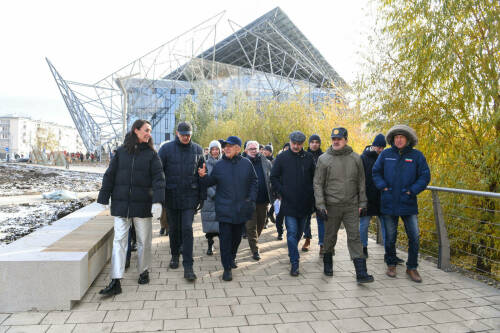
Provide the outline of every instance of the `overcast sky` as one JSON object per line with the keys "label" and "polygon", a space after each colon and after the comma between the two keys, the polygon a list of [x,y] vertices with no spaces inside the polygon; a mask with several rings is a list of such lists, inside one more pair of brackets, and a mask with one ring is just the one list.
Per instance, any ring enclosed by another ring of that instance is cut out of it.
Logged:
{"label": "overcast sky", "polygon": [[367,15],[368,0],[338,1],[295,0],[279,1],[268,0],[244,1],[235,0],[207,1],[190,0],[178,1],[105,1],[101,0],[69,1],[2,1],[0,8],[1,51],[0,56],[0,115],[15,114],[72,125],[71,119],[45,61],[46,56],[66,80],[88,83],[93,83],[149,51],[184,32],[204,20],[222,11],[226,11],[216,34],[221,38],[228,36],[232,31],[227,22],[228,18],[243,26],[277,6],[281,8],[341,76],[349,82],[355,78],[360,60],[359,54],[366,42],[366,30],[370,27],[371,17]]}

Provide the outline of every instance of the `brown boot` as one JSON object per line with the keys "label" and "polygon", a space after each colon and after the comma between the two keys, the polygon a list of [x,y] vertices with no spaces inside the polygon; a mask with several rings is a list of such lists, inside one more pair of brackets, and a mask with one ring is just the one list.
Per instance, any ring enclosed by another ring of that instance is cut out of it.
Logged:
{"label": "brown boot", "polygon": [[416,269],[407,269],[406,272],[408,276],[409,276],[411,280],[415,282],[420,283],[422,282],[422,278],[421,277]]}
{"label": "brown boot", "polygon": [[392,278],[395,278],[397,274],[396,270],[396,266],[388,266],[388,268],[386,272],[386,275]]}
{"label": "brown boot", "polygon": [[310,240],[310,238],[306,238],[304,245],[302,247],[302,251],[306,252],[309,251],[310,243],[311,238]]}

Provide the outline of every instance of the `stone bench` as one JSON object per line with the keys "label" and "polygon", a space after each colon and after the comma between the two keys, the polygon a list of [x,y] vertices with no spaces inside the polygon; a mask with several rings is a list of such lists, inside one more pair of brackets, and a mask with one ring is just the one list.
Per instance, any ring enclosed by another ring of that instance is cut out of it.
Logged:
{"label": "stone bench", "polygon": [[92,283],[111,257],[113,237],[113,218],[99,205],[94,203],[68,215],[48,226],[42,228],[0,249],[0,312],[7,312],[37,310],[69,310],[75,302],[81,300]]}

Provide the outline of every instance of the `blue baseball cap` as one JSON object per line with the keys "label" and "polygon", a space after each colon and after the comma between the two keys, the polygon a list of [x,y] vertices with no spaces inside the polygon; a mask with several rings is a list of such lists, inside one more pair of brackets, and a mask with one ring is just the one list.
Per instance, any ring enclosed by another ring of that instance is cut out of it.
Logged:
{"label": "blue baseball cap", "polygon": [[240,138],[237,136],[230,136],[223,142],[226,144],[237,145],[241,147],[242,146],[242,142]]}

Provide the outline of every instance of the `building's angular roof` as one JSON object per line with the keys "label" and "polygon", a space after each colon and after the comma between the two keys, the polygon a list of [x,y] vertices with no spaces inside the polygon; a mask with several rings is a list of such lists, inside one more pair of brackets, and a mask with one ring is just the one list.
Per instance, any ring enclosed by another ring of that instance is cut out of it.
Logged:
{"label": "building's angular roof", "polygon": [[[292,79],[308,81],[315,84],[319,87],[343,87],[347,84],[281,9],[276,7],[246,26],[241,28],[225,39],[195,57],[213,61],[243,67],[287,77]],[[181,80],[185,79],[183,75],[184,65],[170,74],[165,78]]]}

